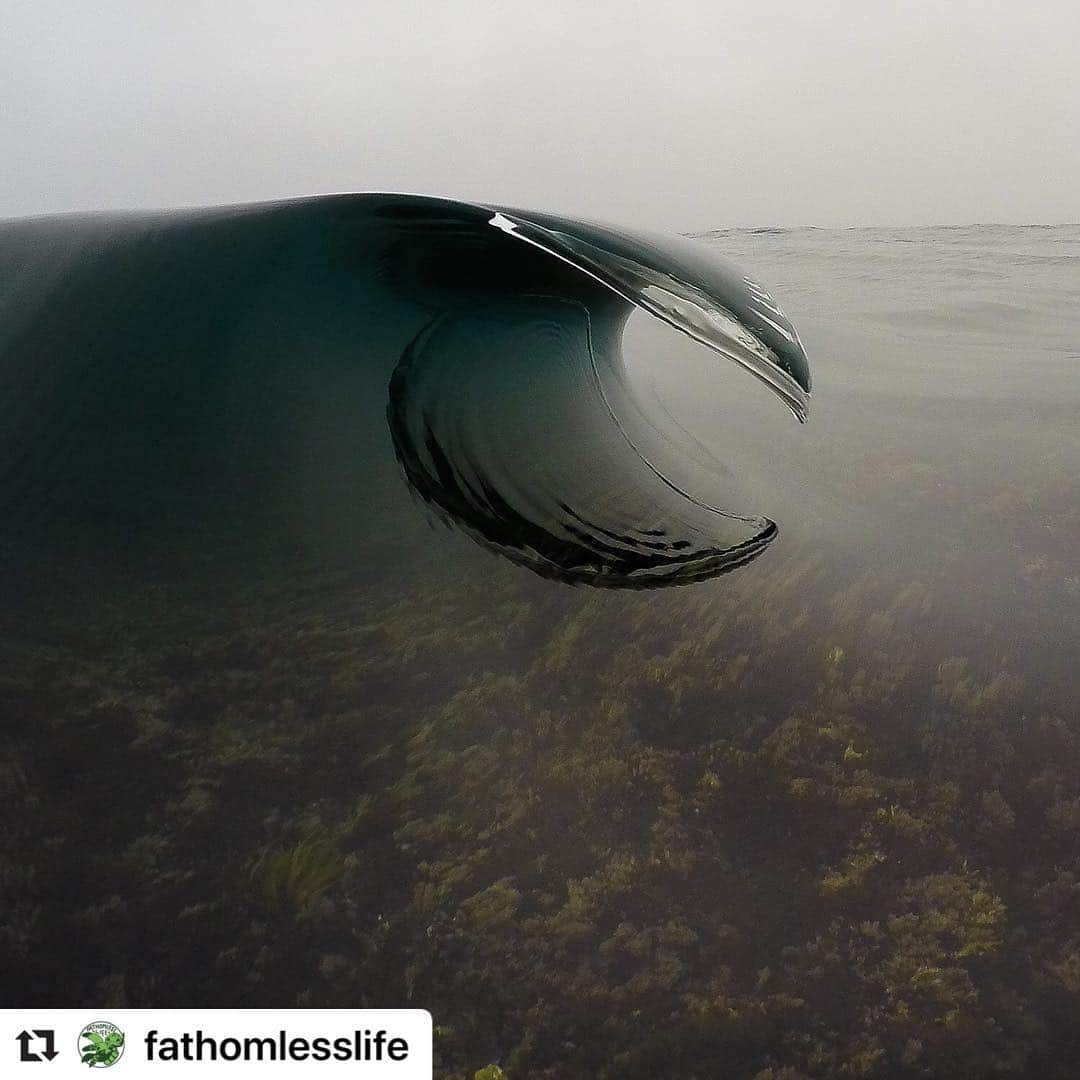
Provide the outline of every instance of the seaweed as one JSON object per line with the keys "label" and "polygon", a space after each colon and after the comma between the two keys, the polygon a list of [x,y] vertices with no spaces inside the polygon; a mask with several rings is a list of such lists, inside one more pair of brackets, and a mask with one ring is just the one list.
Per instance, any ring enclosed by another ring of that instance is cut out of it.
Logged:
{"label": "seaweed", "polygon": [[[83,1006],[109,998],[134,1007],[416,1005],[435,1014],[439,1074],[447,1080],[714,1077],[1070,1077],[1079,1043],[1074,1018],[1080,1003],[1080,735],[1068,643],[1046,629],[1072,626],[1067,606],[1050,608],[1045,577],[1015,570],[1000,588],[1034,598],[973,622],[958,596],[943,536],[939,560],[841,568],[817,547],[791,544],[721,583],[660,595],[610,595],[553,588],[522,570],[492,562],[483,590],[433,570],[402,588],[324,574],[268,577],[260,587],[153,590],[122,580],[57,595],[33,610],[0,614],[0,634],[15,663],[0,681],[5,723],[0,788],[6,835],[0,871],[1,937],[7,1003]],[[927,470],[914,470],[921,498],[938,497]],[[1003,498],[971,518],[1004,514],[1015,501]],[[1076,603],[1062,586],[1054,604]]]}

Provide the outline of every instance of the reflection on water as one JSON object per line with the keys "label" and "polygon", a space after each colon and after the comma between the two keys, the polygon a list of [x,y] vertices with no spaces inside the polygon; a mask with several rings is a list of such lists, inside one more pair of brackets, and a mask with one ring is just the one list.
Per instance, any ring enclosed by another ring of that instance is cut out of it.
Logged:
{"label": "reflection on water", "polygon": [[412,488],[446,517],[494,549],[540,573],[569,582],[621,587],[685,583],[731,570],[759,554],[777,533],[768,519],[741,517],[701,502],[657,466],[645,440],[664,437],[632,412],[622,420],[598,375],[600,366],[623,389],[619,340],[627,311],[599,297],[588,306],[559,297],[528,296],[502,299],[458,315],[437,317],[412,343],[390,379],[388,415],[395,451]]}
{"label": "reflection on water", "polygon": [[[1072,1076],[1080,989],[1080,739],[1075,644],[1080,638],[1080,449],[1073,378],[1080,355],[1080,228],[724,232],[701,241],[775,286],[816,364],[812,423],[792,424],[772,396],[693,335],[625,307],[610,288],[487,221],[395,211],[391,236],[334,201],[274,209],[275,245],[259,241],[264,211],[224,212],[105,233],[55,228],[20,246],[2,273],[4,364],[4,452],[0,930],[5,1004],[423,1005],[436,1015],[440,1076],[464,1078],[493,1063],[511,1077]],[[737,572],[676,589],[590,589],[563,584],[682,572],[759,533],[750,509],[781,523],[767,550]],[[49,292],[51,318],[36,318],[18,283],[24,273]]]}

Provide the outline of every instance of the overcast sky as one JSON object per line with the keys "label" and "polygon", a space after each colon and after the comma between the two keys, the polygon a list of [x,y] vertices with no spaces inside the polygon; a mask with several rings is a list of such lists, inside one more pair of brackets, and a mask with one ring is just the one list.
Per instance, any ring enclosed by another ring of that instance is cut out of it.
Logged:
{"label": "overcast sky", "polygon": [[1074,0],[706,0],[503,2],[368,0],[0,0],[0,217],[71,209],[213,204],[334,191],[393,190],[449,195],[684,230],[735,225],[822,225],[1080,221],[1080,5]]}

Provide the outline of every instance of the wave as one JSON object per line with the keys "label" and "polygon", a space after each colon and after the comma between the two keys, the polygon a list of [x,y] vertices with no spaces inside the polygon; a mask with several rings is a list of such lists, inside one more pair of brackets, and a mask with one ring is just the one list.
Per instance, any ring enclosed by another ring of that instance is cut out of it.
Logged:
{"label": "wave", "polygon": [[723,507],[719,490],[702,491],[681,430],[642,402],[622,360],[622,335],[631,312],[644,311],[754,375],[804,421],[811,387],[807,356],[797,333],[768,291],[697,243],[516,209],[408,195],[350,195],[194,211],[29,219],[0,225],[0,541],[26,540],[37,551],[73,544],[163,560],[190,558],[200,544],[250,557],[259,550],[330,548],[375,568],[432,555],[431,534],[420,534],[406,492],[474,540],[539,573],[573,583],[635,588],[696,581],[745,565],[778,535],[775,521]]}

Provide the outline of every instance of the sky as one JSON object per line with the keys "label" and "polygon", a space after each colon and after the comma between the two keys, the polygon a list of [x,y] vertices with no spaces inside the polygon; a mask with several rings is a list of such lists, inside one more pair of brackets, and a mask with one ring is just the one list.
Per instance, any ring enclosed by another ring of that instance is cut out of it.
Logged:
{"label": "sky", "polygon": [[78,210],[224,204],[341,191],[405,191],[492,202],[680,231],[736,226],[1080,222],[1080,5],[1073,0],[816,0],[658,0],[654,2],[410,0],[0,0],[0,217]]}

